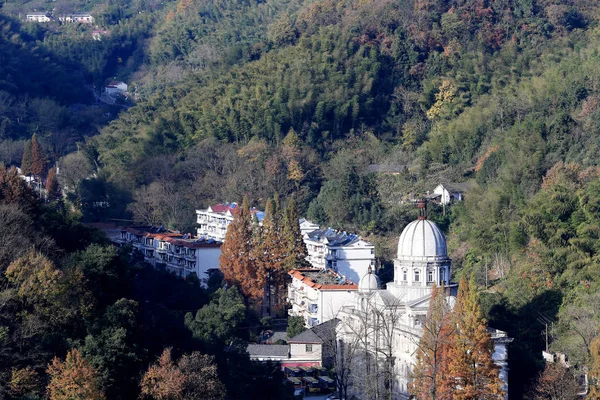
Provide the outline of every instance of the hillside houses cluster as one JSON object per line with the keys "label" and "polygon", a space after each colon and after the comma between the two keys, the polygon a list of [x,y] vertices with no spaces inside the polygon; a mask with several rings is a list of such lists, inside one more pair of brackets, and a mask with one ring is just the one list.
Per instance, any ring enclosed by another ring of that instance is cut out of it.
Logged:
{"label": "hillside houses cluster", "polygon": [[92,24],[95,20],[93,16],[89,13],[80,13],[62,14],[57,17],[53,16],[51,12],[31,12],[26,15],[26,21],[31,22],[43,23],[57,20],[62,23],[77,23]]}

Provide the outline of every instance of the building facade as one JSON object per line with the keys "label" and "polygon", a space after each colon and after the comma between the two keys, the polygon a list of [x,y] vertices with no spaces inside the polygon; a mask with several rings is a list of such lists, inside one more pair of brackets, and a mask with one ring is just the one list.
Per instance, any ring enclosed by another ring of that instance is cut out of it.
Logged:
{"label": "building facade", "polygon": [[75,22],[80,23],[84,23],[88,24],[94,23],[94,17],[92,16],[88,13],[72,13],[74,14],[69,14],[63,15],[59,17],[58,18],[59,21],[65,23],[73,23]]}
{"label": "building facade", "polygon": [[325,229],[318,229],[304,234],[303,238],[307,248],[308,254],[307,260],[311,263],[314,268],[323,269],[330,269],[345,277],[351,281],[357,283],[360,278],[366,274],[369,268],[375,268],[375,250],[374,246],[357,235],[336,231],[330,228]]}
{"label": "building facade", "polygon": [[50,15],[48,13],[44,12],[31,12],[33,13],[28,13],[26,16],[26,20],[30,22],[50,22],[52,19]]}
{"label": "building facade", "polygon": [[[196,210],[198,228],[197,229],[197,236],[209,238],[222,242],[224,241],[228,226],[233,221],[234,215],[237,211],[239,204],[235,203],[223,203],[208,207],[206,210]],[[251,212],[261,223],[264,217],[264,213],[252,207]]]}
{"label": "building facade", "polygon": [[[444,284],[447,291],[447,301],[450,307],[455,306],[457,285],[450,282],[451,270],[451,261],[447,254],[445,237],[436,224],[421,216],[418,220],[411,222],[403,231],[399,240],[397,257],[394,261],[394,280],[387,285],[387,290],[380,289],[379,281],[375,274],[368,272],[360,281],[352,303],[345,306],[340,310],[337,336],[346,349],[353,349],[354,358],[347,356],[346,363],[359,375],[353,376],[349,392],[360,397],[361,393],[356,393],[357,388],[367,388],[374,391],[391,391],[394,399],[409,399],[408,388],[411,370],[414,364],[419,341],[423,334],[423,327],[429,307],[432,286]],[[512,340],[502,331],[489,329],[495,346],[494,360],[500,368],[500,375],[507,383],[507,346]],[[380,374],[387,376],[387,380],[373,379],[367,371],[380,370]]]}
{"label": "building facade", "polygon": [[143,254],[146,261],[156,267],[163,266],[178,275],[184,277],[194,272],[204,286],[211,273],[219,269],[219,259],[221,252],[220,248],[221,243],[211,239],[195,238],[188,234],[183,234],[156,227],[128,227],[120,229],[120,237],[112,239],[121,245],[129,243],[137,250]]}
{"label": "building facade", "polygon": [[288,302],[292,305],[288,312],[289,316],[299,316],[304,318],[305,322],[305,326],[309,328],[326,322],[336,318],[339,313],[342,306],[353,299],[358,286],[331,270],[321,269],[302,269],[290,271],[291,281],[288,286]]}

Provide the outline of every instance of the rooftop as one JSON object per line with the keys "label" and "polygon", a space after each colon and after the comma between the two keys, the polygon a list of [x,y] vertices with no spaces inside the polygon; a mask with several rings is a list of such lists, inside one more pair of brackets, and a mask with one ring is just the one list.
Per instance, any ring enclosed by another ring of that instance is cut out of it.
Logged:
{"label": "rooftop", "polygon": [[357,290],[358,286],[354,283],[344,277],[329,269],[306,269],[290,270],[289,275],[299,280],[308,286],[320,290]]}
{"label": "rooftop", "polygon": [[309,240],[320,242],[326,242],[330,246],[346,246],[357,242],[362,240],[360,236],[342,231],[335,230],[331,228],[324,228],[322,229],[318,229],[311,232],[307,233]]}
{"label": "rooftop", "polygon": [[256,344],[248,344],[247,349],[250,357],[278,357],[287,358],[289,353],[289,346],[287,345]]}
{"label": "rooftop", "polygon": [[162,226],[158,227],[152,226],[136,226],[132,227],[122,227],[119,231],[131,233],[137,236],[150,237],[159,240],[168,242],[178,246],[182,246],[190,248],[220,247],[221,243],[213,239],[202,237],[194,237],[191,233],[183,234],[178,231],[175,231],[167,229]]}
{"label": "rooftop", "polygon": [[330,320],[315,326],[302,332],[299,334],[289,339],[288,343],[308,343],[321,344],[325,342],[335,338],[335,328],[340,320],[336,318]]}

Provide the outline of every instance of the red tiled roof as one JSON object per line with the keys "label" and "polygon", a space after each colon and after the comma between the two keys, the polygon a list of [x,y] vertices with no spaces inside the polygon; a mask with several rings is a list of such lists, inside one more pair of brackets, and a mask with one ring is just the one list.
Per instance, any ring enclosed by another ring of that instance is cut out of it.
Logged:
{"label": "red tiled roof", "polygon": [[346,279],[345,284],[326,284],[326,285],[314,282],[311,278],[304,275],[301,271],[320,271],[317,269],[307,269],[303,270],[293,270],[289,271],[289,275],[301,281],[308,286],[318,290],[358,290],[358,285],[353,283]]}

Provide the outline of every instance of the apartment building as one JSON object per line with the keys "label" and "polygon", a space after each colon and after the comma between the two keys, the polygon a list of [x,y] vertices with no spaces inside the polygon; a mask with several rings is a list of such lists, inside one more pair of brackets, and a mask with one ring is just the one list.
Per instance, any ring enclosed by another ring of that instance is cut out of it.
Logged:
{"label": "apartment building", "polygon": [[[222,242],[225,240],[225,235],[229,224],[233,221],[234,215],[240,206],[234,202],[232,203],[223,203],[208,207],[206,210],[196,210],[198,227],[197,230],[197,236],[213,239]],[[262,222],[265,213],[254,208],[249,211],[258,218],[259,222]]]}
{"label": "apartment building", "polygon": [[318,229],[304,234],[303,238],[308,250],[308,260],[314,268],[321,269],[330,269],[338,273],[353,282],[358,282],[367,272],[369,267],[375,268],[375,252],[374,245],[364,240],[358,235],[337,231],[330,228]]}
{"label": "apartment building", "polygon": [[312,327],[336,318],[343,305],[354,299],[354,294],[358,288],[358,285],[341,276],[330,269],[299,269],[288,272],[292,279],[288,286],[288,301],[292,306],[288,311],[289,316],[300,316],[304,318],[306,327]]}
{"label": "apartment building", "polygon": [[193,237],[191,234],[183,234],[160,227],[128,227],[120,229],[120,236],[115,241],[120,244],[130,243],[134,248],[144,254],[145,260],[154,266],[163,266],[182,277],[195,273],[204,285],[206,283],[211,272],[218,270],[219,266],[220,249],[221,243],[211,239]]}

